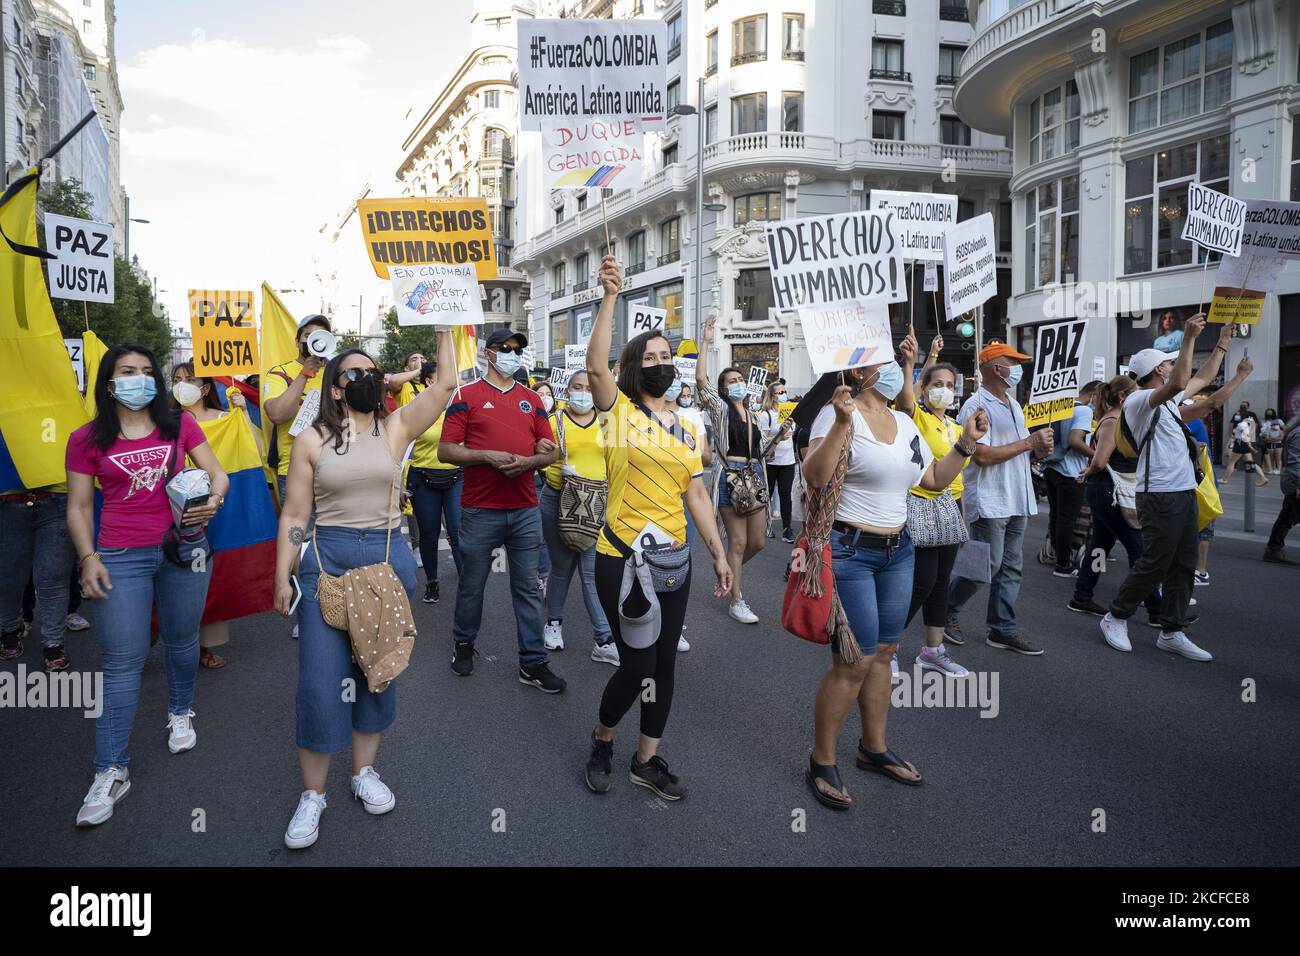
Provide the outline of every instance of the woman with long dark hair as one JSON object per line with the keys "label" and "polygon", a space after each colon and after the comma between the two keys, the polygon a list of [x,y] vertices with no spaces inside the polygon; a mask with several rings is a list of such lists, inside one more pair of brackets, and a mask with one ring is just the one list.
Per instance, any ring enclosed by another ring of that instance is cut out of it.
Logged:
{"label": "woman with long dark hair", "polygon": [[[287,618],[294,600],[291,572],[305,543],[300,570],[300,629],[297,704],[297,744],[304,789],[284,837],[291,849],[307,848],[318,839],[320,816],[326,806],[325,785],[332,754],[352,748],[351,792],[371,815],[391,812],[396,799],[374,769],[381,735],[395,720],[396,680],[380,694],[370,692],[363,671],[353,662],[349,634],[324,623],[317,592],[321,572],[334,575],[388,561],[410,597],[417,585],[414,557],[398,536],[398,547],[392,547],[393,529],[401,522],[397,491],[405,448],[437,422],[457,384],[451,331],[439,331],[438,379],[412,401],[389,414],[383,375],[369,355],[359,349],[347,349],[326,363],[321,386],[321,408],[315,425],[296,436],[290,459],[287,500],[281,514],[276,573],[276,609]],[[313,536],[306,534],[314,500],[317,517]]]}
{"label": "woman with long dark hair", "polygon": [[[115,803],[130,791],[128,744],[139,699],[141,675],[150,645],[151,613],[156,603],[168,688],[168,747],[174,754],[196,746],[192,704],[199,657],[199,628],[211,573],[209,544],[203,527],[222,507],[230,483],[195,420],[174,408],[159,365],[147,347],[122,343],[105,353],[95,383],[96,417],[70,435],[66,457],[69,489],[68,526],[76,550],[83,596],[96,601],[96,633],[103,655],[104,705],[96,724],[95,779],[76,818],[79,826],[98,825],[112,816]],[[187,455],[210,476],[210,497],[185,511],[182,531],[177,533],[166,487],[173,475],[184,468]],[[94,492],[98,480],[104,498],[97,540],[95,531]]]}

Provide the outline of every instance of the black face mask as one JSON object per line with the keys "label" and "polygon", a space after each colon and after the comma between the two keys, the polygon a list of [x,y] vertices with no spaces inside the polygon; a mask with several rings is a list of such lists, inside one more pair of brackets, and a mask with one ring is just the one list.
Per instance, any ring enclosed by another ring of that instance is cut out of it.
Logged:
{"label": "black face mask", "polygon": [[643,390],[653,398],[659,398],[663,396],[675,380],[678,372],[673,364],[660,364],[656,365],[643,367],[641,371]]}
{"label": "black face mask", "polygon": [[344,388],[344,398],[347,405],[357,412],[362,413],[376,412],[382,396],[382,385],[378,377],[373,375],[366,375],[353,382],[348,382]]}

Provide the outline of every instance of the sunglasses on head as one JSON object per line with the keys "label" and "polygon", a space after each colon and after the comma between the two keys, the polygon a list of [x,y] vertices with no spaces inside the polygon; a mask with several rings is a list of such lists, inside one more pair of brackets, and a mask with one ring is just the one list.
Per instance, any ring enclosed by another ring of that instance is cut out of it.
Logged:
{"label": "sunglasses on head", "polygon": [[366,376],[376,376],[382,374],[378,368],[363,369],[354,367],[344,370],[339,373],[339,377],[350,383],[359,381]]}

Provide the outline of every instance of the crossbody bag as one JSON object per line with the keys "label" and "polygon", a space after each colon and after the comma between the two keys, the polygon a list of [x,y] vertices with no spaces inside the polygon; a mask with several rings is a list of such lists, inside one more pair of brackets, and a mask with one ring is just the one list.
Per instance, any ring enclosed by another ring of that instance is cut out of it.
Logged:
{"label": "crossbody bag", "polygon": [[557,416],[561,471],[561,481],[557,517],[557,532],[565,545],[574,551],[585,552],[596,544],[599,533],[604,525],[608,494],[607,482],[564,473],[564,466],[567,461],[565,426],[566,413],[562,412]]}
{"label": "crossbody bag", "polygon": [[[745,517],[766,508],[769,502],[768,490],[766,484],[750,462],[742,469],[728,467],[724,461],[724,476],[730,497],[730,505],[737,516]],[[747,448],[747,457],[753,461],[752,446],[753,423],[747,419],[746,424]],[[733,412],[729,408],[728,415]]]}

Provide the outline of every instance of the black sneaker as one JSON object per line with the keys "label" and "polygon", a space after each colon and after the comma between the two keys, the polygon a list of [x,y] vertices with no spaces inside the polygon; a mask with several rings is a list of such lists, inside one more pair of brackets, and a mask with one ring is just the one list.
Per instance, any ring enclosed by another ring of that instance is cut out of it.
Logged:
{"label": "black sneaker", "polygon": [[1085,601],[1081,601],[1077,599],[1073,599],[1067,603],[1067,608],[1076,612],[1102,617],[1107,613],[1107,609],[1091,599]]}
{"label": "black sneaker", "polygon": [[676,776],[670,773],[667,763],[657,754],[643,764],[638,762],[635,750],[631,762],[630,779],[634,784],[648,788],[661,798],[670,801],[676,801],[685,796],[686,792]]}
{"label": "black sneaker", "polygon": [[1266,549],[1262,557],[1263,562],[1294,566],[1300,565],[1300,561],[1288,557],[1284,549]]}
{"label": "black sneaker", "polygon": [[70,664],[63,644],[51,647],[44,647],[43,652],[46,672],[53,672],[66,670]]}
{"label": "black sneaker", "polygon": [[945,640],[949,643],[960,646],[965,644],[964,636],[961,627],[959,619],[954,615],[950,615],[944,628],[945,636]]}
{"label": "black sneaker", "polygon": [[[1158,629],[1163,629],[1163,625],[1156,614],[1148,612],[1147,619],[1147,626]],[[1195,623],[1199,618],[1199,614],[1195,612],[1190,612],[1184,622],[1184,626],[1188,626]]]}
{"label": "black sneaker", "polygon": [[440,600],[439,582],[433,582],[428,582],[426,586],[426,590],[422,599],[423,603],[430,604],[438,604]]}
{"label": "black sneaker", "polygon": [[470,676],[474,668],[474,659],[476,652],[472,641],[461,642],[457,640],[454,644],[454,652],[451,666],[452,672],[458,676]]}
{"label": "black sneaker", "polygon": [[27,636],[29,629],[28,625],[24,624],[11,631],[0,634],[0,661],[12,660],[22,656],[24,649],[23,639]]}
{"label": "black sneaker", "polygon": [[613,746],[612,741],[603,741],[593,735],[591,752],[585,768],[585,778],[587,786],[592,792],[600,794],[608,792],[611,786],[612,758]]}
{"label": "black sneaker", "polygon": [[1006,635],[991,630],[986,639],[986,644],[995,648],[1011,650],[1027,656],[1037,656],[1044,653],[1043,649],[1037,645],[1024,639],[1020,634]]}
{"label": "black sneaker", "polygon": [[565,681],[552,673],[547,662],[542,662],[534,665],[521,665],[519,671],[519,681],[524,684],[536,687],[544,693],[555,694],[563,692],[567,686]]}
{"label": "black sneaker", "polygon": [[796,538],[791,530],[787,529],[783,531],[781,538],[782,542],[792,544],[796,543]]}

